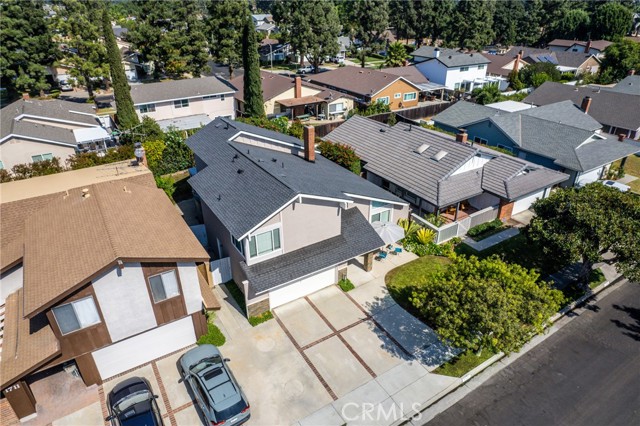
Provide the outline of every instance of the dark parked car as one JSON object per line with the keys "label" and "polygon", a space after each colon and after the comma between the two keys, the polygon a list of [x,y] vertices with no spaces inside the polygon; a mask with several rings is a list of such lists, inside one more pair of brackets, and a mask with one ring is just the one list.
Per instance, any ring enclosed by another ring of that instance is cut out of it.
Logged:
{"label": "dark parked car", "polygon": [[162,426],[163,424],[156,401],[158,396],[154,395],[148,382],[145,378],[132,377],[116,385],[109,394],[107,402],[110,415],[104,420],[111,421],[112,426]]}
{"label": "dark parked car", "polygon": [[245,395],[227,365],[228,359],[224,359],[216,346],[212,345],[201,345],[185,353],[179,360],[182,379],[190,388],[204,416],[212,426],[224,425],[229,426],[241,425],[250,419],[250,406]]}

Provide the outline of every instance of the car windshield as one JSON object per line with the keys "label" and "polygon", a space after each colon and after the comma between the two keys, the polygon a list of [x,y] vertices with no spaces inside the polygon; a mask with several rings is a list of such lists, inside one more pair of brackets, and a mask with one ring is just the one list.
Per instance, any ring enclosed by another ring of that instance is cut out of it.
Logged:
{"label": "car windshield", "polygon": [[148,401],[152,399],[152,395],[146,390],[142,390],[128,395],[118,401],[113,405],[114,410],[118,413],[122,413],[132,407],[136,404],[143,402]]}
{"label": "car windshield", "polygon": [[240,399],[237,403],[227,408],[219,410],[215,409],[214,410],[217,422],[225,421],[240,413],[248,407],[244,399]]}
{"label": "car windshield", "polygon": [[[122,426],[157,426],[154,414],[151,410],[135,415],[126,418],[126,413],[119,417]],[[135,412],[132,409],[131,412]]]}
{"label": "car windshield", "polygon": [[210,366],[220,364],[222,363],[222,359],[218,356],[214,356],[214,357],[205,358],[199,361],[190,368],[191,372],[193,373],[197,373]]}

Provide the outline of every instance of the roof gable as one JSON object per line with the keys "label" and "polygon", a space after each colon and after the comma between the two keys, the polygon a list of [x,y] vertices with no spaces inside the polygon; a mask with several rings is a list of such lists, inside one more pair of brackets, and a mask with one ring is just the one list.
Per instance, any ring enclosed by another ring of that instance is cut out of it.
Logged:
{"label": "roof gable", "polygon": [[131,96],[135,105],[137,105],[182,99],[200,97],[210,95],[235,93],[236,89],[227,82],[217,77],[207,77],[193,78],[178,80],[171,80],[162,82],[138,84],[130,85]]}
{"label": "roof gable", "polygon": [[362,96],[363,97],[374,96],[382,90],[397,81],[401,80],[419,90],[417,86],[406,79],[400,76],[376,70],[349,66],[344,66],[334,70],[318,74],[313,74],[308,76],[309,81],[328,87],[332,87]]}

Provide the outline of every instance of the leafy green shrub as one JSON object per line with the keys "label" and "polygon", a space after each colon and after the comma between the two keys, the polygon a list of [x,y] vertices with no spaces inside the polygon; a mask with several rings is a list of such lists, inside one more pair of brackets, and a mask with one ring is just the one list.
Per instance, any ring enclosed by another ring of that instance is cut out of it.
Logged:
{"label": "leafy green shrub", "polygon": [[324,157],[353,172],[354,173],[359,175],[361,171],[361,161],[352,148],[347,145],[338,143],[336,144],[326,141],[322,141],[318,146],[321,153]]}
{"label": "leafy green shrub", "polygon": [[173,201],[173,195],[176,189],[175,180],[170,176],[156,176],[155,179],[157,187],[163,190],[169,198]]}
{"label": "leafy green shrub", "polygon": [[406,218],[402,218],[398,220],[397,224],[401,227],[402,227],[405,233],[405,238],[410,238],[422,227],[417,223]]}
{"label": "leafy green shrub", "polygon": [[225,344],[226,340],[225,336],[223,334],[218,327],[214,324],[208,322],[208,332],[200,337],[197,342],[198,345],[209,344],[219,347]]}
{"label": "leafy green shrub", "polygon": [[5,169],[0,169],[0,183],[2,183],[9,182],[13,180],[10,173]]}
{"label": "leafy green shrub", "polygon": [[108,149],[104,155],[100,156],[95,152],[78,153],[68,159],[67,164],[71,170],[75,170],[121,161],[132,159],[135,157],[134,153],[134,149],[132,145],[122,145],[112,149]]}
{"label": "leafy green shrub", "polygon": [[428,214],[426,214],[422,217],[430,223],[439,228],[440,227],[445,224],[446,220],[441,216],[437,216],[436,214],[432,213]]}
{"label": "leafy green shrub", "polygon": [[162,165],[163,153],[166,147],[164,141],[160,140],[153,141],[148,141],[141,144],[145,150],[145,154],[147,161],[148,168],[151,170],[154,175],[157,175]]}
{"label": "leafy green shrub", "polygon": [[185,140],[183,136],[183,132],[175,128],[170,128],[165,134],[164,143],[166,145],[162,153],[162,162],[157,168],[156,174],[168,174],[173,173],[187,169],[195,165],[194,159],[194,155],[190,148],[186,145]]}
{"label": "leafy green shrub", "polygon": [[493,221],[487,222],[476,226],[469,229],[467,233],[472,238],[492,230],[504,227],[504,225],[500,219],[494,219]]}
{"label": "leafy green shrub", "polygon": [[409,252],[413,253],[420,257],[428,255],[441,256],[445,256],[450,257],[454,252],[454,248],[452,242],[447,242],[439,245],[433,242],[426,244],[422,244],[415,242],[405,241],[403,245],[404,249]]}
{"label": "leafy green shrub", "polygon": [[267,311],[257,316],[250,316],[248,320],[250,324],[254,327],[273,318],[273,315],[271,311]]}
{"label": "leafy green shrub", "polygon": [[65,170],[64,166],[60,164],[60,159],[54,156],[51,160],[47,160],[26,164],[17,164],[12,169],[12,176],[13,180],[21,180],[33,177],[49,175],[59,173]]}
{"label": "leafy green shrub", "polygon": [[342,291],[347,292],[354,289],[355,287],[351,281],[347,278],[343,278],[337,283],[339,287],[340,287]]}
{"label": "leafy green shrub", "polygon": [[415,234],[415,240],[420,244],[426,245],[431,243],[434,241],[436,234],[434,230],[425,228],[420,228],[422,229],[417,230]]}

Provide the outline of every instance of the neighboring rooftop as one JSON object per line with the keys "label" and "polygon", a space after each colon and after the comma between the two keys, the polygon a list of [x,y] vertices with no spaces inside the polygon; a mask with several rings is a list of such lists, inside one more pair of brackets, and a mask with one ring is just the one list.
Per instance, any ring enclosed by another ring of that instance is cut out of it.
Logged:
{"label": "neighboring rooftop", "polygon": [[599,122],[604,125],[625,129],[634,130],[640,128],[640,101],[638,96],[604,89],[596,89],[589,87],[568,85],[552,82],[545,82],[524,99],[524,102],[540,106],[567,100],[571,100],[575,105],[579,106],[585,97],[589,96],[592,100],[588,114]]}
{"label": "neighboring rooftop", "polygon": [[535,108],[535,106],[521,102],[509,100],[506,101],[496,102],[495,103],[487,104],[484,106],[507,112],[513,112],[522,111],[528,109]]}
{"label": "neighboring rooftop", "polygon": [[417,69],[415,65],[409,66],[396,67],[388,68],[384,68],[385,73],[393,74],[398,76],[403,77],[407,80],[417,85],[429,83],[429,80]]}
{"label": "neighboring rooftop", "polygon": [[439,122],[455,129],[459,128],[467,124],[480,121],[496,114],[496,110],[487,106],[465,101],[459,101],[457,102],[435,116],[434,119]]}
{"label": "neighboring rooftop", "polygon": [[351,66],[346,66],[318,74],[311,74],[307,77],[309,81],[324,86],[341,90],[364,97],[375,95],[383,89],[397,80],[402,79],[408,83],[419,89],[417,86],[406,79],[397,75],[376,70]]}
{"label": "neighboring rooftop", "polygon": [[[278,210],[300,196],[316,196],[349,202],[353,200],[351,194],[403,204],[407,204],[392,194],[326,159],[320,155],[316,155],[315,162],[308,162],[301,155],[303,151],[300,139],[243,123],[222,118],[218,118],[188,139],[187,143],[197,157],[207,165],[189,180],[190,184],[225,227],[238,239],[242,238],[255,227]],[[278,146],[278,150],[243,143],[246,138],[268,146]]]}
{"label": "neighboring rooftop", "polygon": [[[568,48],[576,44],[581,46],[586,47],[588,42],[584,41],[575,40],[559,39],[555,39],[548,43],[548,46],[556,46]],[[592,40],[590,47],[602,52],[610,45],[614,43],[606,40]]]}
{"label": "neighboring rooftop", "polygon": [[[478,52],[467,53],[452,49],[433,47],[435,46],[422,46],[411,53],[411,56],[416,57],[422,57],[436,59],[449,68],[472,65],[486,64],[490,62],[488,59]],[[435,55],[436,48],[439,52],[437,59]]]}
{"label": "neighboring rooftop", "polygon": [[615,92],[629,94],[633,95],[640,96],[640,75],[629,75],[619,82],[612,88],[604,89]]}
{"label": "neighboring rooftop", "polygon": [[153,83],[148,83],[131,85],[131,94],[134,104],[138,105],[166,101],[193,98],[211,95],[232,94],[236,91],[233,86],[217,77],[212,76],[208,77],[192,78],[177,80],[171,80]]}

